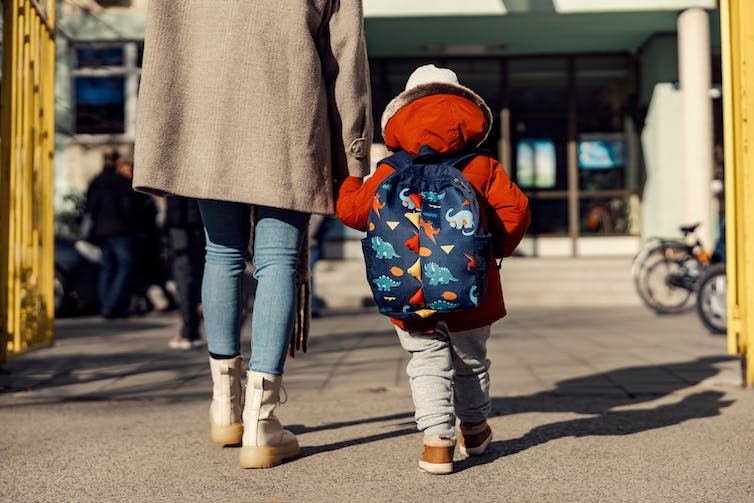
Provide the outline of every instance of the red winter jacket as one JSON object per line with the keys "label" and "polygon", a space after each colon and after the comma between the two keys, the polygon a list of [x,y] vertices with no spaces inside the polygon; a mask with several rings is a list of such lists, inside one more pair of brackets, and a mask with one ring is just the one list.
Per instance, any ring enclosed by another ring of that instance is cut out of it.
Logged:
{"label": "red winter jacket", "polygon": [[[440,153],[452,154],[478,144],[484,137],[489,127],[481,110],[474,104],[463,97],[447,94],[434,94],[416,100],[403,107],[388,121],[384,133],[386,145],[391,151],[405,150],[414,156],[424,144]],[[530,222],[528,199],[510,179],[500,163],[487,156],[480,155],[467,164],[463,173],[475,189],[486,220],[486,229],[493,235],[493,246],[498,257],[510,256],[523,237]],[[506,315],[499,273],[494,262],[490,260],[487,289],[478,306],[472,310],[435,316],[427,320],[416,321],[392,320],[399,327],[412,331],[431,331],[438,320],[445,320],[450,331],[462,331],[486,326]],[[381,162],[373,175],[364,181],[356,177],[348,177],[340,188],[336,209],[339,217],[346,225],[365,232],[375,190],[395,169]]]}

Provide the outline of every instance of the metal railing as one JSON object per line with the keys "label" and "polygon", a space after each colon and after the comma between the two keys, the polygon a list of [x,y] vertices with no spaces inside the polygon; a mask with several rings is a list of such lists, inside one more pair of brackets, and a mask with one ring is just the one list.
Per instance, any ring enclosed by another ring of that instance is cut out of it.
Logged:
{"label": "metal railing", "polygon": [[0,128],[0,364],[10,355],[53,344],[54,303],[53,157],[54,149],[55,40],[56,0],[3,0],[2,102]]}

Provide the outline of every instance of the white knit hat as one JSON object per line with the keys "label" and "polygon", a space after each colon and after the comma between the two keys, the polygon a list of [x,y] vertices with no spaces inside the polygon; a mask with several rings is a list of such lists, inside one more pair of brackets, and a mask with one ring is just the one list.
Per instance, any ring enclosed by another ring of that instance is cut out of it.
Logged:
{"label": "white knit hat", "polygon": [[439,68],[434,65],[430,64],[417,68],[410,76],[405,86],[405,90],[393,99],[387,106],[382,115],[381,122],[383,137],[385,128],[388,122],[401,108],[418,99],[435,94],[450,94],[460,96],[474,103],[484,113],[487,124],[487,130],[484,137],[479,143],[483,142],[489,134],[492,123],[492,114],[489,108],[482,98],[470,89],[460,84],[455,72],[447,68]]}

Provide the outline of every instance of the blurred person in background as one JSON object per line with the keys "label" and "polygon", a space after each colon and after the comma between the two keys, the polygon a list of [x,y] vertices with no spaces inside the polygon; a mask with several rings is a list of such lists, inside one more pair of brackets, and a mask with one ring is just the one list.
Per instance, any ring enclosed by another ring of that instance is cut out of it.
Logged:
{"label": "blurred person in background", "polygon": [[201,287],[204,268],[204,255],[205,241],[203,225],[198,204],[195,199],[171,195],[166,198],[166,208],[164,228],[168,235],[171,251],[173,276],[178,294],[178,302],[182,320],[181,333],[174,336],[168,343],[171,349],[187,350],[198,348],[204,345],[200,335],[200,325]]}
{"label": "blurred person in background", "polygon": [[[171,300],[166,288],[168,264],[168,256],[167,244],[164,240],[158,221],[158,198],[134,191],[133,220],[135,229],[133,274],[129,279],[129,290],[131,294],[128,305],[130,313],[144,315],[152,310],[165,311],[171,307]],[[117,163],[117,172],[131,182],[133,178],[133,161],[121,159]]]}
{"label": "blurred person in background", "polygon": [[315,278],[314,276],[316,264],[320,259],[324,253],[327,239],[333,230],[337,225],[338,221],[335,217],[324,215],[315,214],[311,216],[309,227],[309,252],[310,266],[311,288],[311,317],[318,318],[322,316],[322,310],[326,305],[326,301],[316,295],[316,290]]}
{"label": "blurred person in background", "polygon": [[[308,302],[308,261],[299,260],[311,213],[334,214],[336,188],[348,175],[360,177],[369,173],[369,153],[372,134],[368,64],[366,55],[361,1],[314,0],[307,2],[221,2],[227,8],[218,8],[215,2],[149,2],[137,120],[135,189],[155,194],[171,194],[197,198],[205,228],[206,250],[202,300],[212,382],[210,429],[212,441],[224,445],[241,443],[240,462],[241,468],[267,468],[299,454],[298,438],[283,427],[274,413],[279,401],[286,354],[306,337]],[[252,344],[244,402],[242,398],[242,359],[240,345],[241,283],[251,232],[252,209],[254,222],[253,257],[257,286],[252,319]],[[286,29],[275,28],[285,19]]]}
{"label": "blurred person in background", "polygon": [[134,265],[135,221],[134,214],[136,203],[136,194],[132,191],[130,180],[118,172],[119,152],[112,148],[106,148],[103,153],[103,169],[91,182],[87,191],[85,210],[91,221],[91,236],[101,248],[102,254],[98,289],[102,316],[107,319],[128,316],[128,303],[130,298],[129,281]]}

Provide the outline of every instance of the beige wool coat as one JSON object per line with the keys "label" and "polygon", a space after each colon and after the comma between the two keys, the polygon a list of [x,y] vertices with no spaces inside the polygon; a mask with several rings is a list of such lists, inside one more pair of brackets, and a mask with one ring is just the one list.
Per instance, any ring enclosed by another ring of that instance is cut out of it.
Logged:
{"label": "beige wool coat", "polygon": [[134,188],[145,192],[249,203],[321,214],[334,214],[333,185],[349,175],[362,177],[369,172],[369,153],[372,135],[369,76],[364,38],[361,0],[289,0],[269,1],[207,0],[176,1],[154,0],[149,4],[136,127]]}

